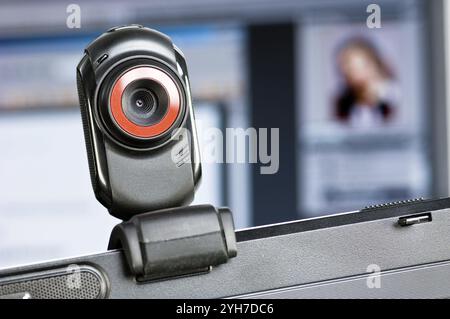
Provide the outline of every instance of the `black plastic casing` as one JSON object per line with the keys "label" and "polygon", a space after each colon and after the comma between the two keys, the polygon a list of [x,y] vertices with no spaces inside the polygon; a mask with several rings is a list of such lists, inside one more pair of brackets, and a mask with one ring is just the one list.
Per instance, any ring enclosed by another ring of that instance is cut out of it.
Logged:
{"label": "black plastic casing", "polygon": [[[114,28],[100,36],[87,47],[84,55],[77,68],[77,84],[92,184],[96,197],[109,211],[111,215],[126,220],[137,214],[164,208],[183,206],[191,202],[201,177],[200,156],[187,69],[185,60],[180,50],[174,46],[170,38],[159,32],[140,26],[133,25]],[[109,106],[100,97],[108,90],[122,70],[145,65],[156,66],[171,75],[179,88],[182,101],[179,116],[173,126],[160,136],[147,140],[142,140],[122,134],[101,116]]]}
{"label": "black plastic casing", "polygon": [[139,282],[208,272],[210,268],[226,263],[237,254],[236,239],[232,214],[228,208],[216,208],[210,205],[198,205],[172,209],[166,209],[135,216],[128,221],[121,223],[114,228],[111,234],[108,250],[123,249],[130,270]]}

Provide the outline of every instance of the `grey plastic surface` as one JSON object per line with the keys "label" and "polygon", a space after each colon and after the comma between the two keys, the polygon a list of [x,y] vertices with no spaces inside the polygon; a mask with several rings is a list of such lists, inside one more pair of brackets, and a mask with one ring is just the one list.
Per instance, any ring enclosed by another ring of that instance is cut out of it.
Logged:
{"label": "grey plastic surface", "polygon": [[[404,227],[397,226],[399,216],[354,223],[244,241],[237,244],[238,256],[227,263],[214,268],[206,274],[138,284],[127,268],[125,259],[121,251],[114,251],[44,264],[4,270],[0,271],[0,277],[19,272],[35,271],[47,267],[53,267],[77,263],[87,263],[100,266],[108,274],[111,290],[109,296],[113,298],[207,298],[228,297],[252,294],[264,291],[291,287],[362,275],[367,275],[367,267],[373,264],[377,265],[384,271],[412,267],[450,260],[450,209],[432,210],[433,222]],[[406,279],[402,289],[411,289],[417,292],[416,297],[427,297],[434,294],[427,281],[409,283]],[[327,291],[306,289],[298,297],[340,297],[342,293],[338,289]],[[394,289],[380,289],[377,293],[377,297],[405,297],[405,290],[395,293]],[[448,282],[447,271],[442,273],[436,272],[436,276],[445,276],[440,280]],[[354,213],[347,216],[350,220],[367,213]],[[432,272],[443,268],[429,268]],[[360,290],[355,290],[355,296],[359,295]],[[440,279],[432,279],[434,283]]]}
{"label": "grey plastic surface", "polygon": [[388,271],[379,273],[378,277],[373,273],[369,275],[364,275],[300,286],[246,295],[237,296],[240,298],[249,298],[256,299],[260,298],[279,299],[322,298],[339,299],[337,298],[344,298],[348,299],[361,298],[450,298],[450,283],[444,278],[450,278],[450,261],[421,266],[405,268],[398,270]]}

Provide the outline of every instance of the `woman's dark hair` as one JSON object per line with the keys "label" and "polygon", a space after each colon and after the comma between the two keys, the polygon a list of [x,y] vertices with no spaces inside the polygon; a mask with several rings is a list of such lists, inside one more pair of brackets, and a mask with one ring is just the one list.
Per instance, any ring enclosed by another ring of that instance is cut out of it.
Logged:
{"label": "woman's dark hair", "polygon": [[[356,102],[356,96],[354,92],[351,88],[347,87],[340,96],[338,96],[336,103],[336,117],[341,121],[345,122],[349,119]],[[386,101],[380,101],[376,106],[381,115],[384,120],[388,120],[393,113],[393,108],[391,104]]]}

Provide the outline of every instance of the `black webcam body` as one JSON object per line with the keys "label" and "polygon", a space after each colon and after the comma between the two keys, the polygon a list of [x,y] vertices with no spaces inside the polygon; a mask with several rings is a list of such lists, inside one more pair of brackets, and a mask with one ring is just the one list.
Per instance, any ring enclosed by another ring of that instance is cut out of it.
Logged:
{"label": "black webcam body", "polygon": [[168,37],[161,33],[141,26],[133,25],[111,29],[96,39],[86,48],[85,53],[77,68],[77,83],[92,185],[97,198],[109,211],[113,216],[126,220],[137,214],[164,208],[183,206],[191,202],[201,176],[200,155],[196,131],[186,62],[181,52]]}

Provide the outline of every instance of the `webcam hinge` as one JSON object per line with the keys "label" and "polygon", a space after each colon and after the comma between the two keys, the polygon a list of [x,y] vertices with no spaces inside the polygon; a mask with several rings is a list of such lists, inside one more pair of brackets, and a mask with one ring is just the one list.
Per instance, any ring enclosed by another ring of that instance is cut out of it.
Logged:
{"label": "webcam hinge", "polygon": [[138,281],[158,280],[162,279],[208,272],[212,267],[225,263],[231,258],[235,257],[237,252],[233,218],[229,208],[216,208],[210,205],[199,205],[161,210],[137,215],[129,220],[118,225],[112,231],[108,249],[123,249],[130,269]]}

